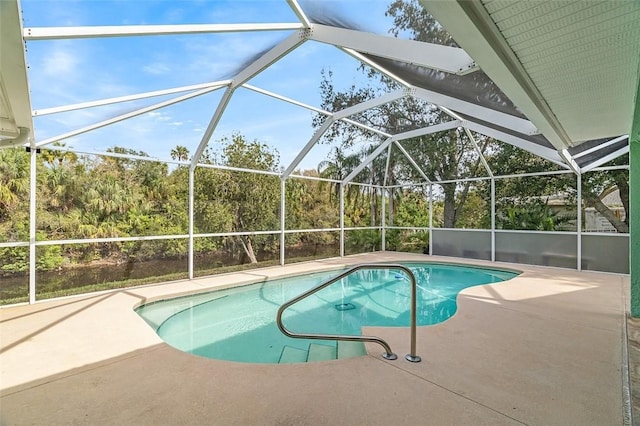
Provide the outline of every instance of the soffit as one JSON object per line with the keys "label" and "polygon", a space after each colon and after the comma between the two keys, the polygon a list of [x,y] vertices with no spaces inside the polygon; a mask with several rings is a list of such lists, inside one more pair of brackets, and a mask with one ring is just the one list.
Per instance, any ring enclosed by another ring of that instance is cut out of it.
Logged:
{"label": "soffit", "polygon": [[[31,135],[33,129],[29,91],[27,81],[24,47],[22,36],[21,19],[17,0],[1,0],[0,5],[0,146],[11,145],[14,139],[18,137],[20,133],[19,128],[25,128]],[[24,139],[20,137],[19,142],[24,144]]]}
{"label": "soffit", "polygon": [[587,140],[612,137],[629,133],[633,109],[633,88],[637,85],[640,44],[640,2],[630,0],[575,2],[564,0],[547,1],[533,0],[460,0],[444,2],[435,0],[421,0],[424,6],[474,59],[489,76],[559,150],[578,145]]}
{"label": "soffit", "polygon": [[574,143],[592,139],[629,133],[634,92],[628,89],[636,85],[640,46],[640,1],[596,1],[582,2],[526,0],[522,1],[482,0],[483,5],[528,74]]}

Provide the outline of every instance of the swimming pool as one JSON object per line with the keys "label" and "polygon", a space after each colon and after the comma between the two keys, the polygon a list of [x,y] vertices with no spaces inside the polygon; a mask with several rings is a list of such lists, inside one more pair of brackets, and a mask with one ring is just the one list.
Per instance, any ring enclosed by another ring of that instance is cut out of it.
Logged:
{"label": "swimming pool", "polygon": [[[274,280],[256,284],[155,302],[141,306],[135,310],[168,344],[189,353],[210,358],[251,363],[284,363],[331,359],[365,355],[363,343],[293,339],[285,336],[278,330],[275,320],[277,310],[286,301],[340,273],[336,270]],[[408,326],[410,321],[410,287],[407,277],[396,270],[363,270],[354,273],[292,306],[284,312],[283,322],[289,330],[299,333],[311,333],[361,335],[362,326]],[[465,288],[477,285],[501,282],[517,276],[517,272],[446,264],[424,263],[402,263],[414,273],[418,284],[417,305],[417,324],[421,326],[439,323],[451,317],[457,310],[456,295]]]}

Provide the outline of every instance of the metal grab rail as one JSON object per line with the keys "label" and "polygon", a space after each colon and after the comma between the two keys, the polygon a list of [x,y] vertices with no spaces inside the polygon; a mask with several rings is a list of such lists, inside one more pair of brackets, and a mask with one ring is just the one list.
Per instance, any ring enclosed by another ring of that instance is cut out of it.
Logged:
{"label": "metal grab rail", "polygon": [[380,344],[384,349],[383,358],[390,360],[397,360],[397,355],[393,353],[387,342],[380,338],[372,336],[337,335],[307,334],[293,333],[284,327],[282,320],[283,313],[288,307],[340,280],[354,272],[364,269],[399,269],[406,273],[409,277],[411,286],[411,320],[410,324],[411,332],[411,352],[405,356],[405,359],[411,362],[421,362],[421,357],[416,354],[416,307],[417,285],[415,277],[410,269],[400,264],[360,264],[347,270],[335,277],[309,290],[286,302],[278,309],[276,319],[277,325],[281,332],[285,335],[292,338],[300,338],[322,340],[333,340],[370,342]]}

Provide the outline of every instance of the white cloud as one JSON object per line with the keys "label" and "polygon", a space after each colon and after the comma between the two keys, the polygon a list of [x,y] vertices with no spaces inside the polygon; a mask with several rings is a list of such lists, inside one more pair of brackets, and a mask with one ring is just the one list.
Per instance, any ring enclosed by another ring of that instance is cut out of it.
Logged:
{"label": "white cloud", "polygon": [[73,78],[79,65],[81,62],[81,56],[68,45],[64,43],[53,43],[51,47],[43,58],[41,67],[44,75],[49,76],[59,77],[64,75]]}
{"label": "white cloud", "polygon": [[149,74],[156,75],[163,75],[171,73],[171,69],[166,63],[156,62],[143,67],[143,71]]}
{"label": "white cloud", "polygon": [[162,111],[152,111],[148,113],[148,115],[153,121],[162,122],[168,122],[174,119],[167,113]]}

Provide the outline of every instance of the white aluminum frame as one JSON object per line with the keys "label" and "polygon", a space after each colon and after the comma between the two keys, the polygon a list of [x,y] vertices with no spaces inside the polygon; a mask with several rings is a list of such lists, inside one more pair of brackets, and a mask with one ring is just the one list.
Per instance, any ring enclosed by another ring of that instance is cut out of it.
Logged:
{"label": "white aluminum frame", "polygon": [[309,28],[311,26],[311,22],[310,21],[299,4],[297,0],[287,0],[287,2],[292,10],[293,10],[297,17],[301,22],[305,28]]}
{"label": "white aluminum frame", "polygon": [[243,24],[190,24],[168,25],[134,25],[100,26],[39,27],[28,27],[23,29],[23,37],[25,41],[90,38],[148,36],[192,34],[243,32],[299,30],[305,28],[304,24],[298,23],[247,23]]}
{"label": "white aluminum frame", "polygon": [[311,24],[310,39],[316,41],[333,45],[386,58],[455,74],[465,74],[479,69],[473,59],[463,50],[459,48],[385,36],[359,31],[317,24]]}
{"label": "white aluminum frame", "polygon": [[346,177],[343,181],[344,183],[348,183],[380,154],[392,143],[398,140],[422,136],[446,130],[449,130],[458,127],[461,123],[457,120],[452,121],[439,124],[419,129],[413,130],[392,136],[379,145],[367,158]]}
{"label": "white aluminum frame", "polygon": [[32,111],[33,117],[37,117],[51,114],[55,114],[65,112],[81,109],[90,108],[131,101],[190,91],[194,91],[209,88],[216,89],[230,84],[231,80],[224,80],[220,81],[192,85],[141,93],[137,94],[117,97],[93,101],[78,103],[64,106],[54,107]]}
{"label": "white aluminum frame", "polygon": [[626,145],[618,150],[609,154],[606,156],[599,159],[595,160],[591,163],[583,167],[581,170],[582,173],[585,173],[595,169],[602,165],[623,155],[629,153],[629,145]]}
{"label": "white aluminum frame", "polygon": [[[269,175],[281,178],[281,230],[245,231],[194,234],[194,228],[192,199],[189,204],[189,230],[187,234],[158,235],[152,236],[96,238],[35,241],[36,232],[35,209],[36,188],[34,188],[36,180],[35,159],[37,152],[34,146],[31,152],[31,162],[30,237],[30,242],[20,242],[0,243],[0,247],[28,247],[30,255],[29,292],[29,303],[36,303],[36,278],[35,267],[36,259],[35,250],[40,246],[76,244],[185,239],[189,240],[188,255],[188,274],[191,280],[195,275],[194,260],[194,239],[199,238],[212,238],[249,235],[280,235],[281,250],[280,255],[280,263],[285,265],[286,259],[285,254],[284,235],[295,233],[340,232],[340,255],[345,256],[345,232],[360,230],[379,230],[383,236],[387,229],[405,229],[419,231],[428,231],[430,240],[429,251],[433,255],[434,231],[490,232],[492,236],[491,247],[491,260],[495,262],[495,233],[513,233],[563,235],[577,235],[577,270],[582,270],[581,223],[581,179],[578,175],[578,222],[576,231],[540,231],[518,230],[495,230],[495,181],[501,179],[556,175],[573,173],[569,170],[472,178],[447,181],[442,181],[384,186],[363,184],[357,182],[339,181],[291,174],[291,178],[329,181],[340,184],[340,223],[338,227],[318,229],[286,229],[284,221],[286,210],[285,195],[283,191],[287,178],[275,172],[255,170],[198,163],[198,167],[215,168],[236,171]],[[429,227],[423,227],[386,225],[384,216],[381,225],[357,227],[344,227],[344,188],[346,184],[372,187],[387,191],[393,188],[410,186],[415,187],[429,186]],[[433,185],[437,184],[480,180],[490,180],[492,184],[492,222],[491,229],[433,228]],[[188,165],[184,162],[173,162],[147,157],[135,156],[135,159],[146,161],[172,163]],[[193,193],[194,168],[189,168],[190,200]],[[629,234],[589,232],[589,235],[620,236],[628,238]],[[118,157],[129,157],[123,154],[105,152],[90,154]],[[629,165],[601,168],[605,170],[627,170]],[[60,151],[75,151],[61,147],[51,147]],[[388,150],[393,146],[390,141],[384,148]]]}
{"label": "white aluminum frame", "polygon": [[608,141],[581,152],[574,155],[573,156],[574,159],[577,159],[581,157],[603,149],[608,147],[625,139],[629,139],[629,135],[622,135],[622,136],[612,139]]}
{"label": "white aluminum frame", "polygon": [[[472,58],[461,49],[355,31],[311,23],[296,0],[286,0],[300,22],[282,23],[100,26],[23,28],[24,41],[112,37],[270,31],[288,31],[293,33],[231,79],[166,89],[31,111],[31,118],[41,116],[185,92],[189,93],[50,138],[35,142],[27,136],[19,141],[30,149],[29,241],[0,243],[0,247],[29,247],[29,303],[36,302],[36,249],[40,246],[113,242],[188,239],[188,276],[194,278],[194,239],[249,235],[280,235],[280,263],[285,264],[285,235],[293,233],[340,232],[340,256],[345,255],[345,231],[364,230],[380,230],[382,234],[382,250],[386,249],[386,229],[429,230],[429,253],[433,253],[433,214],[434,184],[491,180],[491,230],[452,229],[456,231],[491,231],[491,261],[495,260],[495,232],[558,234],[577,235],[577,269],[581,270],[582,174],[591,171],[629,169],[629,166],[600,167],[605,163],[628,152],[630,147],[624,147],[581,168],[574,160],[619,142],[629,136],[621,136],[571,157],[567,149],[571,142],[555,118],[549,115],[546,105],[541,105],[524,78],[520,87],[508,81],[506,93],[514,95],[514,100],[524,102],[523,110],[534,119],[557,150],[550,149],[461,117],[456,111],[474,118],[493,123],[523,135],[540,134],[540,130],[530,121],[421,88],[415,87],[367,58],[364,53],[461,75],[479,69]],[[162,160],[157,158],[115,153],[83,151],[50,145],[46,149],[159,162],[189,166],[189,221],[188,234],[36,241],[37,161],[37,148],[199,96],[224,87],[225,91],[190,162]],[[283,173],[198,163],[236,89],[241,87],[325,115],[326,119]],[[329,112],[248,84],[249,80],[308,40],[330,44],[394,80],[404,88],[335,112]],[[194,227],[194,184],[196,167],[211,168],[268,175],[280,178],[280,230],[271,230],[196,234]],[[574,173],[577,179],[578,205],[578,231],[512,231],[495,229],[495,181],[512,177],[545,176]],[[424,179],[424,183],[413,183],[412,187],[429,187],[429,227],[399,227],[386,224],[385,194],[404,184],[387,186],[386,175],[383,186],[352,182],[356,175],[386,150],[388,171],[391,152],[394,144]],[[474,146],[489,176],[432,182],[399,142],[405,139],[451,129],[462,126]],[[291,174],[331,125],[341,121],[386,138],[350,175],[342,181]],[[339,227],[320,229],[286,229],[286,181],[289,177],[339,183]],[[427,101],[453,117],[453,121],[393,135],[347,118],[355,114],[408,96]],[[533,153],[564,168],[560,171],[495,176],[470,131],[493,137]],[[366,186],[382,191],[382,223],[378,226],[344,227],[344,194],[346,185]],[[508,55],[495,65],[496,72],[502,72],[511,59]],[[479,5],[462,5],[462,1],[436,7],[475,8]],[[499,39],[495,46],[479,46],[499,52],[502,47]],[[630,234],[588,233],[592,235],[626,236]]]}
{"label": "white aluminum frame", "polygon": [[134,117],[168,106],[202,95],[212,92],[218,89],[217,85],[216,87],[203,89],[158,103],[124,114],[113,117],[72,131],[37,142],[35,147],[40,147],[91,131],[100,128]]}
{"label": "white aluminum frame", "polygon": [[412,90],[416,98],[421,99],[435,105],[444,107],[453,111],[461,113],[488,122],[494,123],[504,128],[512,130],[525,135],[534,135],[540,133],[536,127],[528,120],[475,104],[445,95],[422,88],[413,87]]}

